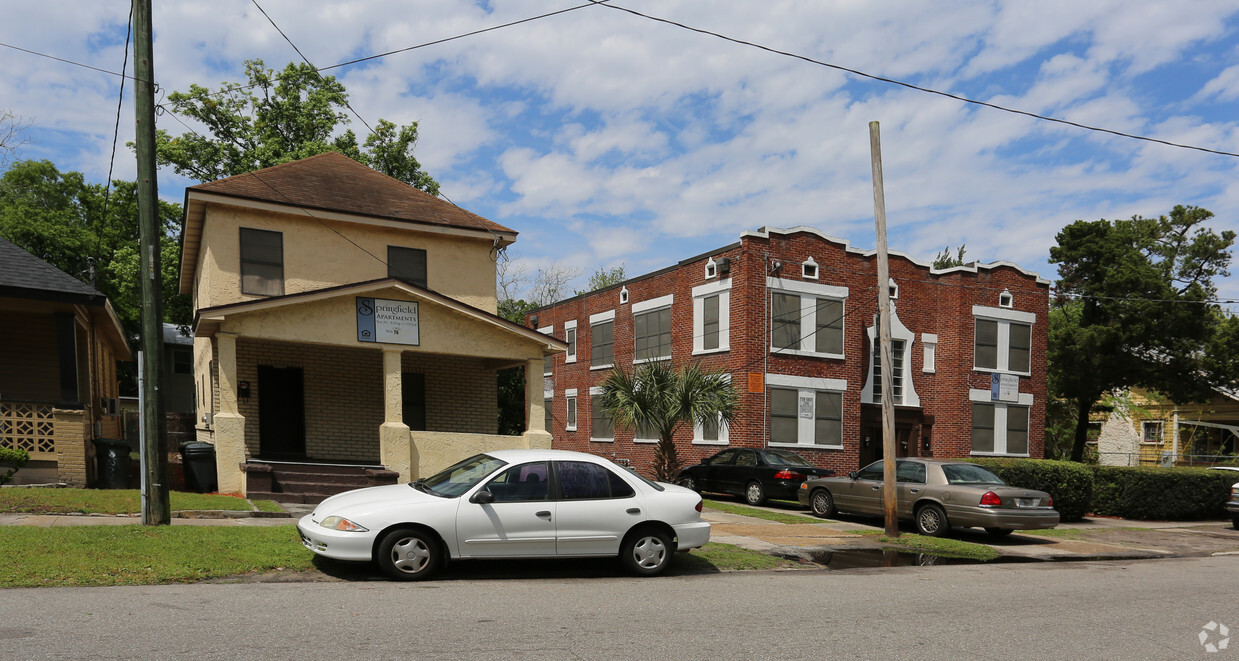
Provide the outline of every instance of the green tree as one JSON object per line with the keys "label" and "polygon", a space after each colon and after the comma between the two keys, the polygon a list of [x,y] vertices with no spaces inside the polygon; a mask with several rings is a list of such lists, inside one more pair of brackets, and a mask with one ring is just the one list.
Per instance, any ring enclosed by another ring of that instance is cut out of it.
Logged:
{"label": "green tree", "polygon": [[204,182],[232,176],[334,150],[435,196],[440,185],[421,168],[413,153],[418,134],[416,121],[403,127],[380,118],[373,133],[360,145],[351,129],[333,138],[336,128],[349,123],[346,88],[332,76],[324,76],[308,64],[290,63],[280,72],[266,69],[262,59],[245,61],[246,83],[223,82],[218,91],[192,84],[188,92],[173,92],[167,99],[175,113],[201,121],[209,135],[188,132],[175,137],[163,130],[156,131],[156,153],[159,165],[170,165],[177,173]]}
{"label": "green tree", "polygon": [[625,268],[622,264],[620,266],[609,269],[600,267],[590,276],[585,289],[576,291],[574,295],[581,295],[602,289],[622,282],[626,279]]}
{"label": "green tree", "polygon": [[966,265],[965,259],[966,245],[962,243],[958,248],[956,253],[953,257],[948,246],[936,256],[932,266],[935,269],[944,269]]}
{"label": "green tree", "polygon": [[[498,388],[498,433],[505,435],[519,435],[525,431],[525,367],[521,365],[501,370],[497,372]],[[501,299],[498,304],[498,315],[512,322],[524,326],[525,315],[538,307],[532,303],[517,299]]]}
{"label": "green tree", "polygon": [[725,374],[704,371],[698,363],[687,363],[677,370],[664,360],[640,365],[631,373],[618,368],[611,371],[602,385],[602,393],[594,403],[619,426],[653,430],[658,434],[654,465],[655,479],[669,482],[676,478],[681,466],[674,440],[675,433],[682,427],[721,419],[723,424],[730,424],[739,408],[739,394]]}
{"label": "green tree", "polygon": [[1071,458],[1079,462],[1084,456],[1089,414],[1105,394],[1133,387],[1156,389],[1177,402],[1201,401],[1209,396],[1212,387],[1237,385],[1234,358],[1213,356],[1213,352],[1238,350],[1236,326],[1212,301],[1216,294],[1213,277],[1226,276],[1235,234],[1232,230],[1216,233],[1202,224],[1213,216],[1207,209],[1178,205],[1166,216],[1115,221],[1077,221],[1057,233],[1057,246],[1051,248],[1051,262],[1059,265],[1058,295],[1051,310],[1048,355],[1051,396],[1068,400],[1076,418]]}
{"label": "green tree", "polygon": [[[136,185],[132,182],[114,181],[105,209],[105,186],[86,182],[81,172],[60,172],[50,161],[16,161],[0,178],[0,235],[69,274],[94,287],[109,297],[129,337],[135,337],[140,330],[139,267]],[[162,282],[164,293],[164,321],[186,326],[190,321],[188,297],[177,294],[179,255],[177,234],[181,211],[180,205],[161,202],[158,211],[163,230],[161,238]]]}

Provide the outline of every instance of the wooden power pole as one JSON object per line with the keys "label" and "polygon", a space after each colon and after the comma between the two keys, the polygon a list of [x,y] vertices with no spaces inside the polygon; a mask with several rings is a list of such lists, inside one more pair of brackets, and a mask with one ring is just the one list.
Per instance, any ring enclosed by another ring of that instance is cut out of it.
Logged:
{"label": "wooden power pole", "polygon": [[896,501],[895,439],[893,388],[891,327],[889,292],[889,274],[883,177],[882,171],[879,121],[869,122],[877,245],[877,273],[881,391],[883,467],[883,505],[885,517],[885,534],[889,537],[899,536]]}
{"label": "wooden power pole", "polygon": [[155,116],[151,0],[133,0],[133,7],[136,88],[135,103],[138,209],[141,251],[141,314],[143,405],[141,413],[142,433],[142,524],[147,525],[168,525],[171,520],[167,474],[166,424],[161,386],[162,380],[163,348],[161,279],[161,230],[159,220],[155,152]]}

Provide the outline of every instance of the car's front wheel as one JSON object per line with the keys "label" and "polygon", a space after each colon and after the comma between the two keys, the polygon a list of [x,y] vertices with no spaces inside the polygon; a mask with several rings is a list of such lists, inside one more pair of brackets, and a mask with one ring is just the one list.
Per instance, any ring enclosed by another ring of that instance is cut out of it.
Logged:
{"label": "car's front wheel", "polygon": [[672,541],[665,533],[653,528],[643,528],[630,534],[621,546],[620,555],[621,562],[628,571],[641,576],[653,576],[661,573],[670,565],[674,552]]}
{"label": "car's front wheel", "polygon": [[378,565],[390,577],[397,580],[424,580],[437,571],[440,563],[439,546],[437,540],[425,531],[409,528],[395,529],[383,537],[379,545],[376,558]]}
{"label": "car's front wheel", "polygon": [[766,495],[762,486],[758,481],[749,482],[745,489],[744,496],[745,501],[750,505],[757,506],[764,504],[766,500]]}
{"label": "car's front wheel", "polygon": [[697,482],[691,475],[683,475],[676,482],[681,486],[694,491],[700,492]]}
{"label": "car's front wheel", "polygon": [[810,499],[810,507],[814,515],[821,517],[833,517],[837,511],[831,493],[825,489],[817,489],[812,492]]}
{"label": "car's front wheel", "polygon": [[931,503],[923,506],[916,513],[916,524],[918,532],[923,535],[937,537],[941,537],[946,535],[950,527],[944,510],[936,504]]}

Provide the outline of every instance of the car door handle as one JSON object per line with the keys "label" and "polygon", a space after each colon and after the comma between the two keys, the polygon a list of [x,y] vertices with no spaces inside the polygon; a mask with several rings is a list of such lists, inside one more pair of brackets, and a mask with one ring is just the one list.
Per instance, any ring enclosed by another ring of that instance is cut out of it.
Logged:
{"label": "car door handle", "polygon": [[536,516],[542,518],[551,518],[551,511],[539,511],[535,513]]}
{"label": "car door handle", "polygon": [[920,489],[918,488],[913,488],[909,489],[909,492],[915,494],[915,493],[919,493]]}
{"label": "car door handle", "polygon": [[637,515],[641,513],[641,510],[638,508],[630,508],[626,510],[626,513],[633,515]]}
{"label": "car door handle", "polygon": [[872,490],[880,490],[882,487],[883,486],[879,484],[872,487]]}

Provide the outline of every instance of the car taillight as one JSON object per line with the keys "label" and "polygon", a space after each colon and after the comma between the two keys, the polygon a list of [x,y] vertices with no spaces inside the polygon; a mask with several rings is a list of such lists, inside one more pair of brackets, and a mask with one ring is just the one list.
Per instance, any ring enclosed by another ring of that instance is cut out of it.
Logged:
{"label": "car taillight", "polygon": [[1054,504],[1052,496],[1048,496],[1048,507],[1049,507],[1053,508]]}
{"label": "car taillight", "polygon": [[980,504],[984,506],[1002,506],[1002,499],[995,493],[991,491],[987,491],[980,499]]}
{"label": "car taillight", "polygon": [[806,480],[806,475],[801,473],[786,469],[777,472],[774,476],[775,479],[784,480]]}
{"label": "car taillight", "polygon": [[700,513],[703,509],[703,504],[702,500],[699,499],[695,507],[695,510]]}

